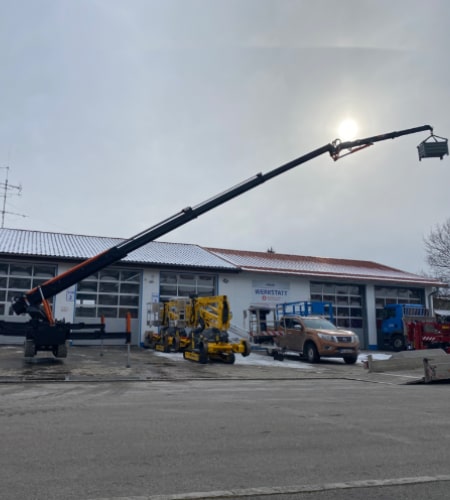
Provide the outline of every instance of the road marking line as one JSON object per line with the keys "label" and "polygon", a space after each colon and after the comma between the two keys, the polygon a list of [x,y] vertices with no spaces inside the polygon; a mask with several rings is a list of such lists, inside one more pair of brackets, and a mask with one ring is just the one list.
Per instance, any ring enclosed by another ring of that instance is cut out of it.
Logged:
{"label": "road marking line", "polygon": [[397,486],[435,482],[450,481],[450,475],[437,475],[433,476],[412,477],[372,480],[363,480],[324,484],[320,485],[300,485],[273,487],[260,487],[244,489],[224,490],[205,492],[196,492],[166,495],[135,496],[129,497],[107,497],[92,499],[89,500],[205,500],[217,498],[233,498],[259,496],[268,496],[276,494],[285,494],[310,493],[324,491],[390,486]]}

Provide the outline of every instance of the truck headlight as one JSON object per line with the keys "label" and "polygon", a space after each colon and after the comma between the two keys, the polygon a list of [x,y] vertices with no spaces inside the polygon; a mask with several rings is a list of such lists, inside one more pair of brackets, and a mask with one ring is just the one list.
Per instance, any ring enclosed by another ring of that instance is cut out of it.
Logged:
{"label": "truck headlight", "polygon": [[337,343],[337,339],[336,336],[328,334],[320,333],[318,333],[319,338],[321,338],[321,339],[329,342],[333,342]]}

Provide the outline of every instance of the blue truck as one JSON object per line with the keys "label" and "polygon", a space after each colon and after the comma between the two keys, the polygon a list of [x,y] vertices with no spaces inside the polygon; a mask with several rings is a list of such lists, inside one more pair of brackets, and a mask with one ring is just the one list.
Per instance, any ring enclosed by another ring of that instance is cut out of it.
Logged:
{"label": "blue truck", "polygon": [[396,351],[406,350],[407,346],[405,326],[405,322],[423,319],[429,316],[429,312],[425,306],[421,304],[389,304],[384,307],[382,320],[381,323],[381,332],[383,347],[389,347]]}

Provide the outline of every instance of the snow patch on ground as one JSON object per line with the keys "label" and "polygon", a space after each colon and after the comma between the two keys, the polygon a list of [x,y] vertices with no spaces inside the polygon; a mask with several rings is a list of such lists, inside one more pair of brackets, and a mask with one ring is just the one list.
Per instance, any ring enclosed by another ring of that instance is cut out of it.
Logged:
{"label": "snow patch on ground", "polygon": [[[259,351],[251,353],[247,358],[237,354],[235,364],[238,365],[271,366],[306,370],[310,370],[314,368],[314,365],[299,360],[286,358],[282,361],[275,360],[264,352]],[[378,352],[363,352],[358,357],[357,365],[358,364],[364,365],[368,358],[369,353],[374,359],[381,360],[388,359],[392,356],[389,354]],[[182,353],[166,353],[158,351],[153,351],[156,356],[166,357],[175,361],[185,361]],[[344,364],[343,360],[339,358],[327,358],[338,363]]]}

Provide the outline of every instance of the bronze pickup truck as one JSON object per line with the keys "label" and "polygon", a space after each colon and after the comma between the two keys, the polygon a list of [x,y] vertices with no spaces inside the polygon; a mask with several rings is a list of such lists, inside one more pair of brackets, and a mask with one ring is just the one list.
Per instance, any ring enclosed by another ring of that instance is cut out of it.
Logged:
{"label": "bronze pickup truck", "polygon": [[336,358],[341,358],[348,364],[352,364],[356,363],[359,352],[359,338],[354,332],[337,328],[333,323],[321,316],[307,316],[287,315],[281,318],[279,327],[282,334],[275,338],[276,348],[271,349],[270,353],[277,359],[283,359],[284,355],[289,352],[299,353],[301,357],[312,363],[317,363],[321,357]]}

